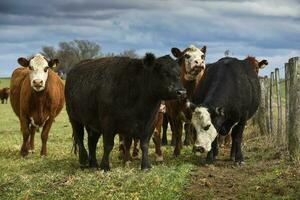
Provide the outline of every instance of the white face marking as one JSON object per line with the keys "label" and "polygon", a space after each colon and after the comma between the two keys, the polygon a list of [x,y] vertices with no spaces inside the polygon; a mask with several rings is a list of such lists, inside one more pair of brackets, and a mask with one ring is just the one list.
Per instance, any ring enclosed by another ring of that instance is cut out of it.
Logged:
{"label": "white face marking", "polygon": [[38,92],[43,90],[45,89],[45,85],[48,77],[48,71],[47,69],[45,73],[45,68],[49,67],[48,66],[48,62],[41,54],[37,54],[30,60],[29,67],[30,67],[30,71],[29,73],[31,86],[34,90]]}
{"label": "white face marking", "polygon": [[193,45],[188,46],[189,50],[185,52],[184,56],[185,60],[185,65],[187,74],[186,74],[185,78],[188,80],[195,80],[197,76],[201,71],[205,69],[205,55],[200,49]]}
{"label": "white face marking", "polygon": [[210,151],[211,149],[211,145],[218,133],[217,132],[211,121],[210,113],[208,112],[207,108],[203,107],[197,107],[193,113],[192,115],[192,119],[191,121],[196,130],[196,140],[194,146],[197,148],[202,147],[206,151]]}

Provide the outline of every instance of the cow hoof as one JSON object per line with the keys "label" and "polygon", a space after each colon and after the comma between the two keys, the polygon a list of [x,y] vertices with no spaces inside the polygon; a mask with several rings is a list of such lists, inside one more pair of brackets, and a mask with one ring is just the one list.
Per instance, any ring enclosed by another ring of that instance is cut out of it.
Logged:
{"label": "cow hoof", "polygon": [[21,156],[24,157],[28,155],[29,154],[28,150],[21,150]]}
{"label": "cow hoof", "polygon": [[143,165],[141,166],[141,170],[146,171],[150,170],[151,169],[151,165],[149,164],[145,165]]}
{"label": "cow hoof", "polygon": [[162,141],[161,143],[163,146],[168,145],[168,142],[163,140]]}
{"label": "cow hoof", "polygon": [[162,156],[156,155],[156,162],[163,162],[163,156],[161,155]]}
{"label": "cow hoof", "polygon": [[97,163],[97,161],[92,161],[94,162],[90,162],[89,167],[90,168],[98,168],[99,166]]}
{"label": "cow hoof", "polygon": [[237,161],[236,160],[235,165],[240,167],[245,165],[245,162],[243,161]]}

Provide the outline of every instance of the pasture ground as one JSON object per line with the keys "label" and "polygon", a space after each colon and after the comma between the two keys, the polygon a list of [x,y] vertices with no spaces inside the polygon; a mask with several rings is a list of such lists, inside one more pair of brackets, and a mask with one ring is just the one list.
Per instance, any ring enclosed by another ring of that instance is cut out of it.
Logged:
{"label": "pasture ground", "polygon": [[[154,148],[152,141],[150,148],[150,158],[153,166],[150,171],[144,172],[140,170],[140,160],[135,160],[126,168],[118,158],[118,141],[116,136],[116,143],[111,155],[111,172],[105,173],[99,170],[91,169],[80,170],[77,157],[71,152],[72,148],[71,129],[65,109],[58,117],[50,132],[48,143],[48,156],[42,159],[39,155],[41,144],[40,133],[36,133],[35,141],[36,147],[36,152],[23,159],[19,153],[22,138],[18,121],[9,104],[0,104],[0,199],[113,199],[184,199],[300,199],[300,164],[289,162],[284,148],[275,146],[269,137],[255,136],[255,128],[248,126],[243,147],[246,165],[238,167],[228,160],[229,148],[221,148],[217,162],[212,166],[206,166],[203,161],[206,155],[197,156],[192,154],[191,147],[184,147],[182,154],[177,159],[172,156],[173,147],[163,147],[165,162],[161,164],[155,163]],[[102,141],[100,141],[97,150],[97,159],[102,155]],[[8,79],[1,79],[0,88],[8,86]]]}

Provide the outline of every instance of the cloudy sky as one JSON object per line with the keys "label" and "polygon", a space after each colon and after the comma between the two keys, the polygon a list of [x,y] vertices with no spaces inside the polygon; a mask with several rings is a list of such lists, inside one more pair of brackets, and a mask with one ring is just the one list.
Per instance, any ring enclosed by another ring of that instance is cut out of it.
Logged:
{"label": "cloudy sky", "polygon": [[142,55],[146,52],[152,52],[159,56],[169,54],[172,47],[186,48],[190,43],[199,46],[207,45],[207,62],[213,62],[224,56],[224,50],[229,49],[235,57],[242,58],[248,55],[253,55],[260,59],[268,59],[270,65],[260,73],[264,76],[276,67],[281,67],[291,57],[300,56],[300,0],[252,0],[247,1],[241,0],[221,0],[217,1],[203,0],[109,0],[51,0],[46,1],[40,0],[0,0],[0,77],[10,76],[12,71],[17,65],[17,57],[30,55],[40,52],[42,46],[56,46],[61,41],[70,41],[76,39],[85,39],[97,42],[101,47],[103,53],[113,52],[117,53],[127,49],[135,49],[138,54]]}

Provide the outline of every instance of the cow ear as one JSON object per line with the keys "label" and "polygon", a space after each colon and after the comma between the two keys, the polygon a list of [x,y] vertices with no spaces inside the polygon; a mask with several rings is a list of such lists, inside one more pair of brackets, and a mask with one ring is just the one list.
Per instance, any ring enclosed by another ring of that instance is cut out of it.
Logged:
{"label": "cow ear", "polygon": [[222,116],[224,117],[225,115],[225,111],[224,107],[216,107],[215,111],[217,115]]}
{"label": "cow ear", "polygon": [[208,48],[204,45],[201,50],[205,55],[206,53],[206,48]]}
{"label": "cow ear", "polygon": [[260,61],[258,65],[260,69],[263,69],[267,64],[268,66],[268,61],[267,60],[263,60],[261,61]]}
{"label": "cow ear", "polygon": [[151,67],[153,66],[155,62],[155,58],[154,54],[150,53],[146,53],[145,57],[143,59],[143,65],[146,67]]}
{"label": "cow ear", "polygon": [[183,52],[182,52],[177,48],[175,47],[171,49],[172,55],[177,58],[179,58],[183,56]]}
{"label": "cow ear", "polygon": [[29,65],[29,61],[25,58],[21,57],[19,59],[18,57],[18,62],[21,66],[26,67],[30,66]]}
{"label": "cow ear", "polygon": [[59,60],[57,59],[53,59],[48,62],[48,66],[51,68],[55,68],[59,63]]}
{"label": "cow ear", "polygon": [[197,106],[192,102],[188,100],[186,102],[186,108],[190,109],[192,112],[196,109]]}

